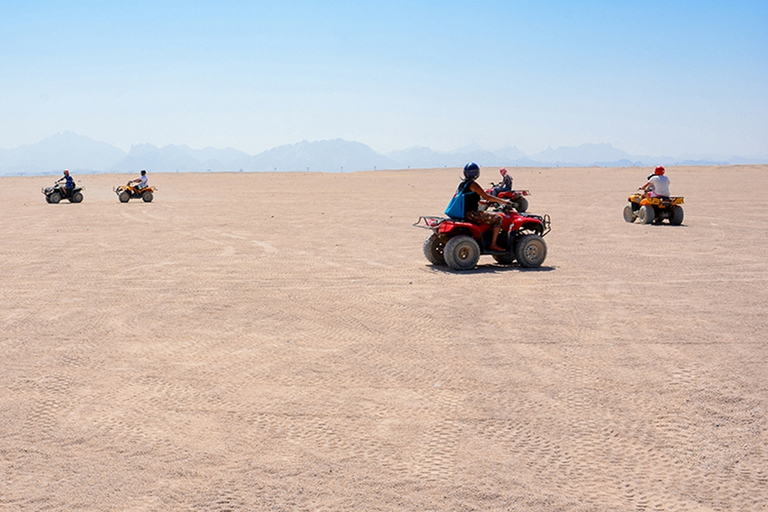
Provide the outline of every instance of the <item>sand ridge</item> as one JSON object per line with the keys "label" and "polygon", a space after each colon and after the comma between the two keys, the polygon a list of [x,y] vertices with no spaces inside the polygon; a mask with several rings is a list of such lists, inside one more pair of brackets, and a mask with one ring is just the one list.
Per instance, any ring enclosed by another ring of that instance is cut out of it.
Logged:
{"label": "sand ridge", "polygon": [[[4,178],[0,180],[2,274],[0,285],[0,510],[446,510],[607,511],[765,510],[768,505],[766,324],[768,221],[768,166],[669,167],[672,193],[686,197],[684,225],[679,227],[626,224],[621,217],[627,195],[644,182],[648,168],[509,168],[517,188],[531,189],[530,211],[552,216],[548,258],[541,270],[501,266],[483,256],[476,271],[457,273],[429,265],[420,251],[428,232],[410,226],[421,215],[441,215],[458,181],[459,169],[324,173],[150,174],[150,182],[159,188],[152,203],[119,203],[112,189],[133,175],[75,175],[85,188],[83,204],[47,205],[39,191],[55,177]],[[479,182],[498,181],[497,168],[485,168]]]}

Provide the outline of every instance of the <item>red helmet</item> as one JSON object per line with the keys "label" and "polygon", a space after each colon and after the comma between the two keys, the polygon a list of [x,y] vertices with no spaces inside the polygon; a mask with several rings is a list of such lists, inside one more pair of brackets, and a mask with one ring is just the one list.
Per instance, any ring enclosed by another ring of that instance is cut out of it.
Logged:
{"label": "red helmet", "polygon": [[508,173],[506,169],[507,168],[501,168],[500,171],[499,171],[501,175],[506,175]]}
{"label": "red helmet", "polygon": [[66,169],[62,172],[66,175],[70,174],[69,173],[69,170]]}
{"label": "red helmet", "polygon": [[657,166],[655,169],[654,174],[657,175],[663,175],[665,172],[665,170],[663,166]]}

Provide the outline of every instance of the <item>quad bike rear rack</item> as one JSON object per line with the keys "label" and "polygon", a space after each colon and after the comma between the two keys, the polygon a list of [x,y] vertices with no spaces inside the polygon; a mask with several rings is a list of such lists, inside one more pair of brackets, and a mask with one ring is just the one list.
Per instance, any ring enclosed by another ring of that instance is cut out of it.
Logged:
{"label": "quad bike rear rack", "polygon": [[416,223],[413,224],[413,226],[417,227],[431,230],[437,228],[443,221],[448,220],[446,217],[430,216],[420,216]]}
{"label": "quad bike rear rack", "polygon": [[[416,223],[413,224],[414,227],[433,230],[438,228],[441,223],[449,219],[445,217],[433,216],[420,216]],[[548,234],[551,230],[551,222],[549,214],[539,215],[525,213],[521,213],[520,216],[528,217],[537,219],[541,221],[543,229],[541,235],[542,237]]]}

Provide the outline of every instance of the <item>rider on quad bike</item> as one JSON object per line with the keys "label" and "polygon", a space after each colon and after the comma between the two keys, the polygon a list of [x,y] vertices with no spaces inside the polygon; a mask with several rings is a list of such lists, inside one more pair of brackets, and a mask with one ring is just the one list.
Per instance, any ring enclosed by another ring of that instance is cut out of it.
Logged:
{"label": "rider on quad bike", "polygon": [[66,195],[70,195],[70,191],[75,188],[75,183],[68,169],[63,170],[63,176],[54,183],[59,184],[63,181],[65,182],[64,187],[66,190]]}
{"label": "rider on quad bike", "polygon": [[120,202],[126,203],[132,198],[140,198],[145,202],[151,202],[153,198],[153,192],[156,190],[152,187],[148,186],[148,179],[146,174],[146,170],[142,170],[139,178],[128,181],[126,185],[115,188],[114,191],[118,196]]}
{"label": "rider on quad bike", "polygon": [[502,177],[502,181],[500,184],[493,186],[492,195],[499,197],[501,192],[508,192],[512,190],[513,181],[506,168],[502,168],[498,171]]}
{"label": "rider on quad bike", "polygon": [[648,181],[638,189],[638,193],[633,194],[628,197],[629,204],[624,208],[623,215],[626,222],[632,223],[639,218],[642,224],[660,224],[664,219],[668,219],[671,225],[681,225],[685,216],[681,205],[685,203],[683,197],[671,197],[669,190],[669,180],[665,175],[665,167],[657,166],[652,175],[648,176]]}
{"label": "rider on quad bike", "polygon": [[669,186],[670,179],[665,174],[665,170],[663,166],[657,166],[652,175],[648,176],[648,181],[639,189],[644,191],[643,197],[670,197]]}
{"label": "rider on quad bike", "polygon": [[[464,177],[445,213],[448,217],[421,216],[414,226],[432,230],[431,234],[425,241],[423,247],[424,254],[428,261],[435,265],[446,265],[455,270],[470,270],[476,266],[480,255],[489,254],[499,263],[510,266],[516,258],[522,267],[540,267],[546,257],[546,245],[542,237],[550,231],[549,217],[518,213],[508,201],[485,194],[475,181],[479,175],[479,167],[474,162],[465,166]],[[501,205],[493,213],[476,210],[480,197]]]}
{"label": "rider on quad bike", "polygon": [[[524,197],[530,195],[529,190],[512,190],[512,179],[505,167],[499,171],[502,176],[502,182],[498,184],[492,183],[490,188],[485,191],[488,194],[508,200],[517,211],[521,213],[527,211],[528,205],[528,200]],[[487,207],[487,203],[481,202],[479,209],[484,211]]]}
{"label": "rider on quad bike", "polygon": [[511,206],[509,201],[490,195],[479,186],[476,181],[480,174],[480,168],[476,163],[471,162],[466,164],[463,171],[464,179],[457,189],[457,194],[461,193],[463,195],[464,205],[463,212],[459,211],[449,213],[447,210],[446,213],[457,218],[464,218],[477,224],[486,224],[492,227],[492,235],[489,249],[493,251],[504,250],[496,244],[502,223],[502,216],[498,214],[483,211],[478,208],[481,198],[488,202],[493,202],[506,205]]}
{"label": "rider on quad bike", "polygon": [[[70,173],[66,168],[62,177],[55,182],[54,186],[45,188],[40,191],[45,195],[47,203],[55,204],[59,203],[62,199],[67,199],[71,203],[79,203],[83,201],[82,187],[77,187]],[[64,180],[64,184],[60,183]]]}

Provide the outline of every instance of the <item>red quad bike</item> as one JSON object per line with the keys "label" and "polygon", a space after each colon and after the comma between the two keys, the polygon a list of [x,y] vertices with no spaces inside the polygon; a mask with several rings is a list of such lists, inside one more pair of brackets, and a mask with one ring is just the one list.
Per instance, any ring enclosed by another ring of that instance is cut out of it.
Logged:
{"label": "red quad bike", "polygon": [[478,225],[462,219],[426,216],[421,216],[414,226],[433,231],[423,244],[423,251],[427,260],[435,265],[445,265],[454,270],[469,270],[474,269],[481,255],[491,255],[500,264],[511,265],[516,259],[521,267],[532,268],[540,267],[546,259],[547,247],[543,237],[550,232],[550,220],[548,215],[541,216],[517,212],[512,206],[505,205],[494,208],[503,214],[502,226],[496,243],[505,249],[501,251],[493,251],[489,249],[492,232],[490,225]]}
{"label": "red quad bike", "polygon": [[[528,190],[511,190],[509,191],[501,191],[497,197],[508,200],[513,203],[513,205],[517,211],[521,213],[526,212],[529,205],[525,196],[532,195]],[[496,196],[493,192],[494,188],[500,184],[491,183],[491,188],[484,191],[488,194]],[[486,201],[481,201],[479,208],[484,210],[488,207]]]}

